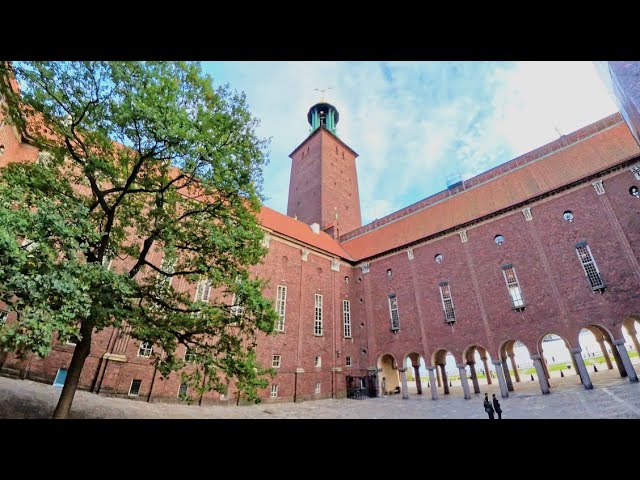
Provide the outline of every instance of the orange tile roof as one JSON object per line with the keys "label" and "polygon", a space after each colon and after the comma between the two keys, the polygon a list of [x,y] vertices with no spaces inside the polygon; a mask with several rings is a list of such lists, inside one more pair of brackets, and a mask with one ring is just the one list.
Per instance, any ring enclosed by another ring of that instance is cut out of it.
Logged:
{"label": "orange tile roof", "polygon": [[[461,187],[449,196],[447,191],[436,194],[435,202],[426,199],[411,207],[390,215],[388,220],[376,221],[344,236],[340,245],[357,261],[407,244],[527,200],[565,185],[639,155],[640,149],[619,114],[615,114],[566,136],[571,138],[572,143],[557,141],[528,153],[492,170],[490,175],[486,172],[465,182],[465,190]],[[478,182],[478,176],[486,180],[482,183]],[[591,130],[591,136],[584,135]],[[422,208],[418,208],[424,203],[428,204]]]}
{"label": "orange tile roof", "polygon": [[330,236],[322,231],[316,234],[312,231],[310,226],[291,217],[285,215],[263,205],[258,215],[260,223],[265,227],[273,231],[331,254],[346,259],[351,260],[351,256]]}

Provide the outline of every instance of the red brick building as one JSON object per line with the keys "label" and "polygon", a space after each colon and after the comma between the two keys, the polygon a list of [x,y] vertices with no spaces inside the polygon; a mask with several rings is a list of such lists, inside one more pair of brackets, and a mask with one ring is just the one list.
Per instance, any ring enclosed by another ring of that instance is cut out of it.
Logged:
{"label": "red brick building", "polygon": [[[291,154],[292,164],[287,216],[263,206],[259,219],[267,233],[268,255],[253,273],[270,281],[264,295],[273,299],[281,318],[275,334],[259,338],[258,351],[261,362],[279,372],[261,395],[268,401],[289,401],[344,396],[352,392],[409,391],[405,369],[408,357],[415,369],[418,393],[422,393],[419,366],[427,365],[432,398],[449,390],[444,365],[447,352],[455,358],[466,399],[472,388],[479,393],[476,363],[484,372],[494,368],[504,397],[520,381],[513,354],[515,345],[528,348],[543,393],[549,392],[547,363],[541,359],[543,338],[549,334],[560,335],[571,352],[573,364],[586,388],[592,386],[580,352],[579,333],[584,327],[593,332],[607,357],[607,346],[621,375],[638,381],[623,340],[623,327],[639,350],[634,322],[640,320],[640,172],[640,149],[619,113],[610,116],[362,227],[355,153],[334,131],[339,115],[334,106],[321,102],[310,109],[308,119],[313,131]],[[126,396],[147,400],[176,401],[181,388],[179,374],[162,380],[148,357],[152,349],[111,328],[96,335],[80,381],[80,387],[97,393]],[[74,345],[58,344],[47,358],[18,360],[12,353],[0,355],[1,373],[51,383],[60,379],[71,358]],[[21,141],[10,126],[0,128],[0,165],[12,160],[37,158],[38,151]],[[233,400],[233,389],[225,396],[207,393],[201,403]],[[178,288],[196,290],[186,283]]]}

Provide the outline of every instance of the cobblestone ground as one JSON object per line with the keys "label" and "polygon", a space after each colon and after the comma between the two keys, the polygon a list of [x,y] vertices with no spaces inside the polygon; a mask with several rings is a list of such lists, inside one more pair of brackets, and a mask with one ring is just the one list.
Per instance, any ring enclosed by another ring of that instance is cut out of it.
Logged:
{"label": "cobblestone ground", "polygon": [[[497,385],[480,384],[481,394],[472,394],[472,400],[464,400],[460,386],[451,388],[451,394],[445,396],[440,392],[438,401],[432,401],[425,383],[424,395],[415,395],[415,388],[407,401],[399,395],[364,400],[330,399],[298,403],[262,404],[246,406],[193,406],[177,404],[153,403],[101,396],[82,391],[76,393],[71,414],[71,418],[119,418],[248,419],[483,419],[487,418],[482,406],[483,394],[497,392]],[[503,411],[503,419],[640,418],[640,383],[631,383],[612,370],[591,375],[595,388],[585,391],[575,376],[552,378],[552,394],[542,396],[537,382],[525,380],[515,384],[515,391],[510,393],[508,398],[500,399]],[[0,377],[0,418],[50,418],[60,393],[61,389],[46,384]]]}

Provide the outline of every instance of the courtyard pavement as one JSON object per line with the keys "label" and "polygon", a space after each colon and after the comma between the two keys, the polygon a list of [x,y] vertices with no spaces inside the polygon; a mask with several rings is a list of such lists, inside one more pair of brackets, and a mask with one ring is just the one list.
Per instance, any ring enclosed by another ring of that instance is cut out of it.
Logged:
{"label": "courtyard pavement", "polygon": [[[480,384],[481,394],[472,394],[472,400],[464,400],[461,387],[452,387],[450,395],[443,395],[441,388],[438,401],[432,401],[425,382],[424,395],[415,395],[415,386],[411,385],[409,400],[403,400],[400,395],[360,400],[344,399],[329,399],[296,403],[266,403],[244,406],[194,406],[106,397],[80,391],[76,392],[70,418],[102,419],[107,418],[186,419],[487,419],[482,403],[484,392],[497,393],[498,385]],[[515,389],[507,398],[499,398],[503,411],[503,419],[587,419],[610,418],[617,419],[640,418],[640,383],[631,384],[627,378],[622,378],[613,370],[590,375],[595,387],[591,390],[585,390],[575,376],[552,378],[552,394],[542,396],[537,381],[532,382],[526,379],[519,383],[514,383]],[[25,418],[50,418],[62,388],[31,381],[0,377],[0,418],[16,419]]]}

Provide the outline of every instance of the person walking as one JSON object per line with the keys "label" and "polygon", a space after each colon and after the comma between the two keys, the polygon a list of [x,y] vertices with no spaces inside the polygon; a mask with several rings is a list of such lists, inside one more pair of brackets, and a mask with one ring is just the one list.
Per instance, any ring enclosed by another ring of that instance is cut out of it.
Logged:
{"label": "person walking", "polygon": [[488,393],[485,393],[484,404],[484,408],[489,417],[489,419],[494,419],[494,409],[491,403],[488,398]]}
{"label": "person walking", "polygon": [[502,412],[499,401],[498,400],[495,395],[494,393],[493,395],[492,401],[493,403],[493,407],[495,411],[498,415],[498,419],[501,419],[501,414]]}
{"label": "person walking", "polygon": [[386,382],[386,377],[384,377],[382,378],[381,387],[383,396],[385,396],[387,395]]}

